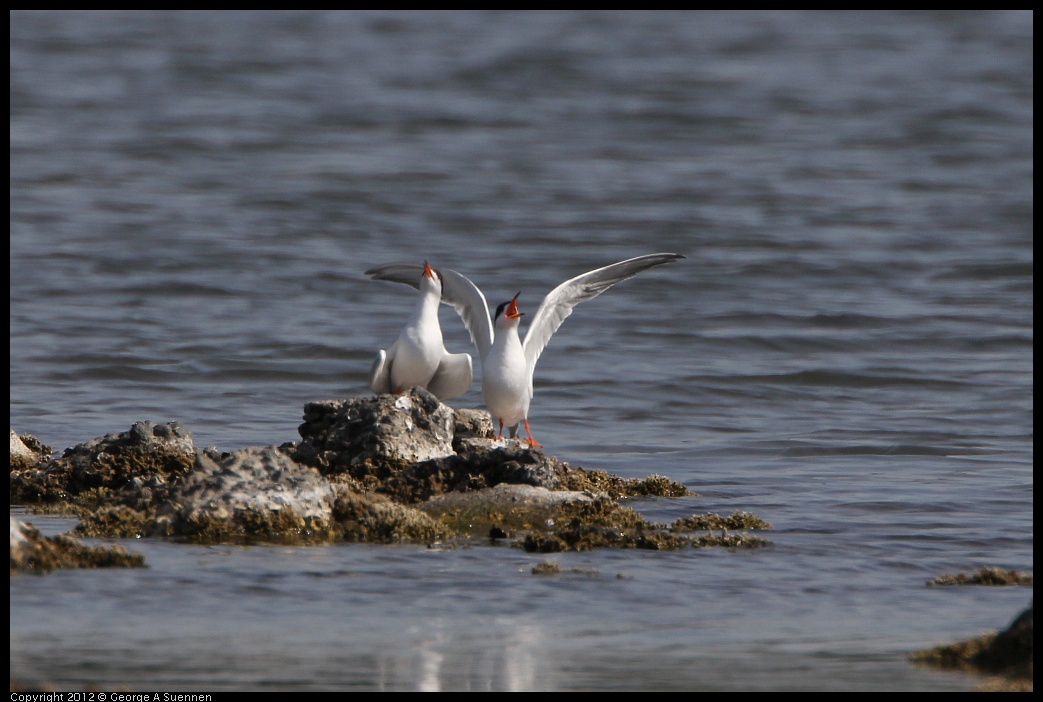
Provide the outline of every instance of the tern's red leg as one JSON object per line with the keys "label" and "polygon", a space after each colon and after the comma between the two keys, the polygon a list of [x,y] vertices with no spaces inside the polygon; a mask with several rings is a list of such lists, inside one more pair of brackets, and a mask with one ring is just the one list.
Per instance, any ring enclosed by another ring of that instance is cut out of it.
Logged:
{"label": "tern's red leg", "polygon": [[524,419],[526,432],[528,436],[528,442],[531,447],[540,447],[543,445],[533,437],[530,428],[528,418]]}

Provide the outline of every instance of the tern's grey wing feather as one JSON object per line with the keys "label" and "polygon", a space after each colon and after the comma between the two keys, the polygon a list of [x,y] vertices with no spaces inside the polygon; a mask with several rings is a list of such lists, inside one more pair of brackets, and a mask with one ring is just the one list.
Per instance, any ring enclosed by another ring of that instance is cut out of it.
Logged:
{"label": "tern's grey wing feather", "polygon": [[443,280],[442,302],[451,305],[463,321],[479,354],[479,358],[484,360],[493,342],[493,326],[485,296],[475,284],[463,275],[451,269],[439,268],[438,271]]}
{"label": "tern's grey wing feather", "polygon": [[410,263],[396,263],[375,267],[365,271],[365,274],[376,280],[382,280],[406,284],[418,290],[420,289],[420,283],[424,273],[424,266]]}
{"label": "tern's grey wing feather", "polygon": [[575,305],[594,298],[614,285],[652,267],[676,261],[686,257],[675,253],[656,253],[632,258],[593,270],[570,279],[553,289],[543,300],[528,328],[523,342],[523,346],[529,372],[530,384],[535,364],[552,336],[571,313]]}

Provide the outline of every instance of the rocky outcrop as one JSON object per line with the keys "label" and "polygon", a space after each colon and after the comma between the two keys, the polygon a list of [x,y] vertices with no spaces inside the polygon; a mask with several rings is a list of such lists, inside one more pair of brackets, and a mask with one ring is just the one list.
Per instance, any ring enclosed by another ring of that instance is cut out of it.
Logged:
{"label": "rocky outcrop", "polygon": [[[342,541],[435,543],[452,539],[487,537],[540,551],[578,550],[605,546],[621,548],[676,548],[711,545],[750,546],[767,542],[734,534],[723,537],[688,533],[696,529],[725,529],[718,521],[693,521],[680,526],[652,524],[614,500],[635,495],[692,496],[686,487],[657,474],[639,481],[572,466],[518,439],[493,439],[489,415],[477,410],[453,410],[422,388],[412,388],[408,393],[312,402],[305,405],[300,442],[223,454],[215,450],[197,451],[183,425],[138,422],[127,432],[95,439],[36,466],[11,470],[11,502],[73,512],[82,519],[77,535],[108,537],[157,536],[203,543],[256,541],[297,544]],[[750,528],[769,528],[767,524],[752,522]]]}

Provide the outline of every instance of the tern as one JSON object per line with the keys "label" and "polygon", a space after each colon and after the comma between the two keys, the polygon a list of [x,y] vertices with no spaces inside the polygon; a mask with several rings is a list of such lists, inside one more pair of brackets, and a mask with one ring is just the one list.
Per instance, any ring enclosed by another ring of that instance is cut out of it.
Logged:
{"label": "tern", "polygon": [[372,390],[377,394],[388,393],[399,394],[414,386],[424,387],[441,401],[467,393],[472,384],[472,359],[468,353],[451,354],[445,349],[438,314],[438,307],[443,294],[442,277],[426,260],[422,266],[412,266],[410,284],[421,292],[412,316],[388,351],[380,348],[371,368],[370,381]]}
{"label": "tern", "polygon": [[[510,300],[499,305],[494,316],[490,316],[485,296],[473,282],[458,272],[442,268],[436,272],[442,283],[441,302],[452,306],[464,322],[481,360],[483,397],[487,408],[499,425],[498,440],[507,426],[511,438],[515,438],[520,424],[524,425],[530,447],[542,446],[532,435],[528,417],[529,408],[533,393],[533,378],[535,365],[551,338],[577,304],[594,298],[616,284],[650,268],[685,258],[677,253],[657,253],[635,257],[586,272],[563,282],[548,293],[539,306],[522,341],[519,335],[520,318],[524,314],[518,310],[519,293]],[[374,279],[402,283],[418,288],[424,283],[417,264],[400,263],[378,266],[365,272]]]}

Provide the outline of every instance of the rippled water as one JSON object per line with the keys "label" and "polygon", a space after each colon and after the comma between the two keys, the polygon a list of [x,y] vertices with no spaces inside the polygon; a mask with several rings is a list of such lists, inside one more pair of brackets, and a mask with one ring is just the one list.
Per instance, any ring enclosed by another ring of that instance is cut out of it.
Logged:
{"label": "rippled water", "polygon": [[[143,421],[183,421],[198,445],[229,449],[293,441],[307,401],[365,394],[372,354],[392,342],[414,302],[413,290],[366,280],[361,271],[382,262],[427,260],[471,276],[494,304],[517,293],[530,315],[552,286],[583,271],[644,252],[677,251],[687,259],[642,275],[575,309],[539,361],[531,419],[548,452],[570,463],[636,477],[659,472],[688,485],[700,497],[634,503],[660,522],[692,513],[750,511],[773,523],[770,550],[561,554],[562,576],[533,577],[537,557],[512,548],[437,549],[343,545],[309,549],[196,547],[141,540],[127,545],[146,555],[150,569],[11,578],[11,679],[73,690],[89,685],[137,689],[956,690],[973,688],[974,678],[909,666],[909,651],[1003,627],[1032,599],[1026,588],[926,588],[929,578],[980,566],[1032,569],[1033,14],[1016,12],[432,12],[11,12],[11,424],[59,450]],[[468,350],[468,337],[449,307],[441,317],[450,351]],[[31,514],[29,521],[56,532],[72,524]],[[479,382],[454,406],[481,407]]]}

